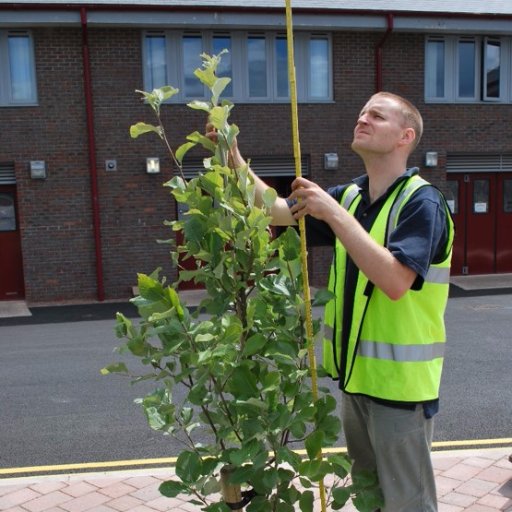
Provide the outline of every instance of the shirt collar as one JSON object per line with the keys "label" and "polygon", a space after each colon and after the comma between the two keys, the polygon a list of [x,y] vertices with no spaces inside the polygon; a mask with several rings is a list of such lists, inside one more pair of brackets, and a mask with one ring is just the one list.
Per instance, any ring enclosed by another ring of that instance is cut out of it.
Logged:
{"label": "shirt collar", "polygon": [[[393,189],[398,183],[415,175],[419,173],[419,167],[413,167],[406,169],[404,173],[395,180],[389,188],[388,191]],[[369,179],[367,174],[357,177],[351,181],[358,186],[360,190],[369,190]]]}

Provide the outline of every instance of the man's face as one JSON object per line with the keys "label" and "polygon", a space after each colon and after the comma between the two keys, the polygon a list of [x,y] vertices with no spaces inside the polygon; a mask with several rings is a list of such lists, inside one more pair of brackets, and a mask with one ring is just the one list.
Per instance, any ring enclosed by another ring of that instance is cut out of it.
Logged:
{"label": "man's face", "polygon": [[402,139],[405,129],[404,118],[399,105],[394,99],[385,97],[377,97],[371,99],[363,108],[356,123],[352,145],[352,149],[358,154],[384,154],[392,152],[396,149]]}

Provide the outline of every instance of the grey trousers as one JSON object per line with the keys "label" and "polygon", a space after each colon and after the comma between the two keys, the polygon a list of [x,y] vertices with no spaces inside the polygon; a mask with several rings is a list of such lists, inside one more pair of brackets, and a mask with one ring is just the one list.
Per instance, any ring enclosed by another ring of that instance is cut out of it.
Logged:
{"label": "grey trousers", "polygon": [[342,409],[342,418],[349,456],[353,461],[352,472],[364,471],[376,471],[385,502],[382,512],[437,512],[437,503],[435,481],[430,454],[433,430],[433,419],[425,419],[421,405],[412,411],[384,406],[366,397],[343,394]]}

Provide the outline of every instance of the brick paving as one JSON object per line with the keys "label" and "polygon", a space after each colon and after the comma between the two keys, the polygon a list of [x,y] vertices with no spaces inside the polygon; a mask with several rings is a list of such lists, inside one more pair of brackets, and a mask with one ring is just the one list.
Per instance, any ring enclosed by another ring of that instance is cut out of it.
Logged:
{"label": "brick paving", "polygon": [[[11,512],[131,512],[200,512],[200,507],[187,502],[188,497],[165,498],[157,491],[161,482],[172,476],[172,469],[157,469],[103,473],[88,473],[0,479],[0,511]],[[439,512],[490,512],[495,511],[512,512],[512,465],[508,458],[512,451],[509,447],[495,449],[465,450],[433,453],[439,503]],[[349,512],[357,511],[351,503],[342,510]],[[315,510],[320,510],[319,500]]]}

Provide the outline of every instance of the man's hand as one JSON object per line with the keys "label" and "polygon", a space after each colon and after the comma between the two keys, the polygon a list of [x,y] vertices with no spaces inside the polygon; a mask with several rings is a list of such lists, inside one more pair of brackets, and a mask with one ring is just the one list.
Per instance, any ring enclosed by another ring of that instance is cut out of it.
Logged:
{"label": "man's hand", "polygon": [[[231,146],[228,153],[228,163],[230,168],[237,169],[245,166],[246,163],[240,152],[238,147],[238,143],[236,137],[235,137]],[[205,131],[205,136],[211,140],[216,144],[218,140],[218,133],[211,123],[207,123]]]}
{"label": "man's hand", "polygon": [[[271,210],[272,222],[273,225],[287,226],[296,224],[288,207],[288,203],[284,198],[278,197]],[[247,165],[239,150],[237,140],[235,137],[228,156],[230,169],[238,169]],[[260,207],[263,203],[262,197],[265,191],[269,188],[267,184],[258,177],[249,167],[248,169],[254,181],[256,189],[256,205]],[[209,122],[206,126],[205,136],[217,143],[218,133]]]}
{"label": "man's hand", "polygon": [[295,179],[292,184],[292,193],[289,197],[289,200],[296,201],[290,210],[295,220],[297,220],[308,214],[322,221],[330,223],[336,215],[343,215],[343,209],[339,203],[318,185],[304,178],[300,177]]}

